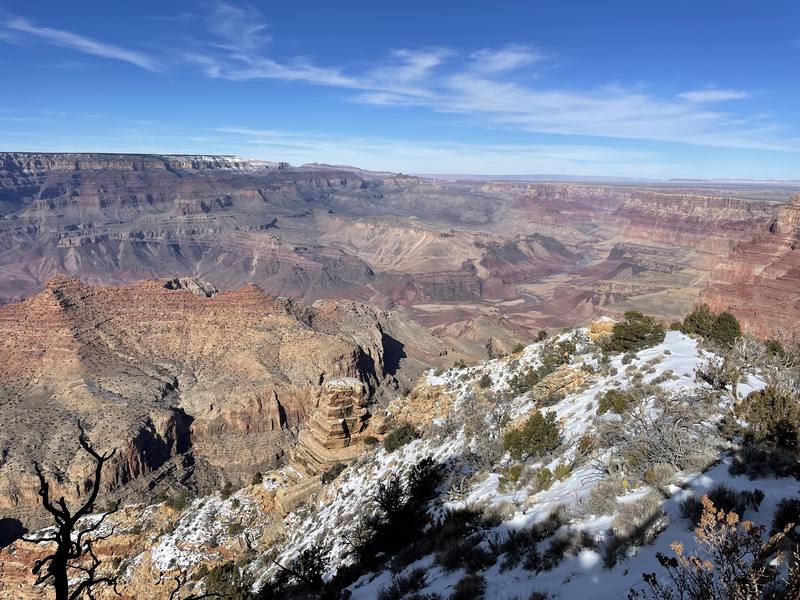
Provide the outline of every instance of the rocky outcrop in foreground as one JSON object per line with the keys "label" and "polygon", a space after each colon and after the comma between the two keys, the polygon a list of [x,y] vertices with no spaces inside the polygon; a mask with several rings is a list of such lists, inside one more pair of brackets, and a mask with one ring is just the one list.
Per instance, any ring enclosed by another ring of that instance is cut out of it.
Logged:
{"label": "rocky outcrop in foreground", "polygon": [[[23,519],[29,526],[39,498],[31,461],[43,463],[56,491],[73,500],[83,493],[90,466],[77,451],[77,422],[82,422],[99,449],[118,448],[117,456],[104,475],[104,495],[134,501],[186,489],[197,491],[221,486],[224,482],[247,483],[282,460],[294,444],[310,413],[316,414],[311,435],[323,435],[324,424],[335,415],[321,414],[317,404],[348,411],[342,422],[346,429],[320,444],[330,450],[345,440],[355,440],[366,416],[365,405],[398,388],[408,377],[414,377],[423,363],[435,362],[442,349],[437,340],[399,314],[383,312],[359,303],[325,301],[313,307],[267,294],[253,285],[222,293],[203,282],[190,280],[147,281],[130,286],[94,287],[61,275],[50,281],[45,291],[21,303],[0,307],[0,406],[5,421],[0,436],[0,515]],[[356,396],[345,398],[331,381],[357,382]]]}

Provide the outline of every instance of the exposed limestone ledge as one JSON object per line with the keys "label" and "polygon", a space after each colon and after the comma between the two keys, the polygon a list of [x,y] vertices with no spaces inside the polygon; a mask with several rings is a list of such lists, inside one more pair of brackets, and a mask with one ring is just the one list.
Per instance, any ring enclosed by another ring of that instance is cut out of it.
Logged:
{"label": "exposed limestone ledge", "polygon": [[588,373],[573,365],[563,365],[556,370],[545,377],[532,388],[531,393],[532,397],[537,398],[544,398],[552,394],[566,394],[571,393],[582,387],[586,383],[590,376]]}

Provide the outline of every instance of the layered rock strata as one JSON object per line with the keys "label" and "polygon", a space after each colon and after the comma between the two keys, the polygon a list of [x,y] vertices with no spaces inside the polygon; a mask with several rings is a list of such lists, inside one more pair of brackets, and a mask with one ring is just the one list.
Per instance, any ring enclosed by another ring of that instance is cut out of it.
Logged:
{"label": "layered rock strata", "polygon": [[[104,476],[104,495],[136,490],[130,500],[154,495],[163,485],[218,486],[225,482],[246,483],[284,458],[318,401],[319,385],[346,377],[360,382],[345,420],[350,438],[359,431],[364,402],[394,390],[442,351],[440,342],[403,317],[358,303],[325,301],[311,308],[286,298],[272,296],[253,286],[218,293],[204,282],[152,280],[129,286],[95,287],[64,275],[51,280],[45,291],[21,303],[0,307],[0,407],[5,421],[0,436],[0,516],[26,517],[37,506],[37,483],[31,461],[43,463],[55,491],[71,500],[81,497],[91,465],[77,447],[77,421],[82,423],[100,450],[118,449]],[[334,385],[324,400],[344,409],[345,398]],[[314,423],[318,434],[326,416],[320,415]],[[339,440],[322,440],[333,448]],[[144,477],[148,485],[132,485]]]}
{"label": "layered rock strata", "polygon": [[708,303],[715,311],[729,310],[751,331],[764,337],[775,336],[784,339],[800,317],[800,195],[796,195],[788,204],[780,208],[775,219],[761,230],[753,239],[739,244],[717,265],[711,275],[709,285],[702,293],[700,301]]}

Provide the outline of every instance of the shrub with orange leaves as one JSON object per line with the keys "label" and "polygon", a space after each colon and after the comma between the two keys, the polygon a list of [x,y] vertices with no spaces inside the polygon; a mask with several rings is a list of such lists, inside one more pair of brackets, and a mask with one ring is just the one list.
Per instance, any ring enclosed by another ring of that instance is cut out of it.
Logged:
{"label": "shrub with orange leaves", "polygon": [[683,544],[676,542],[671,545],[675,556],[669,557],[661,553],[656,554],[658,562],[666,571],[669,582],[663,583],[657,579],[656,573],[647,573],[643,575],[646,586],[643,590],[629,590],[629,600],[754,600],[786,597],[788,583],[781,578],[778,567],[783,559],[782,544],[786,532],[780,532],[765,540],[763,528],[741,519],[737,513],[717,509],[708,496],[702,498],[703,513],[699,524],[693,533],[698,547],[693,554],[687,554]]}

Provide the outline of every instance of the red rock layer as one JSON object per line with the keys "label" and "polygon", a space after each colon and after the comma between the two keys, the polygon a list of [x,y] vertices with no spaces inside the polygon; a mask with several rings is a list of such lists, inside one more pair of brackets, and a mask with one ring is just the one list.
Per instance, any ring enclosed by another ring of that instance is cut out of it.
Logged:
{"label": "red rock layer", "polygon": [[729,310],[741,320],[749,330],[763,336],[777,335],[781,337],[795,329],[800,315],[800,194],[779,209],[776,219],[751,240],[737,245],[726,259],[720,262],[711,275],[711,282],[701,296],[701,301],[706,302],[716,310]]}

